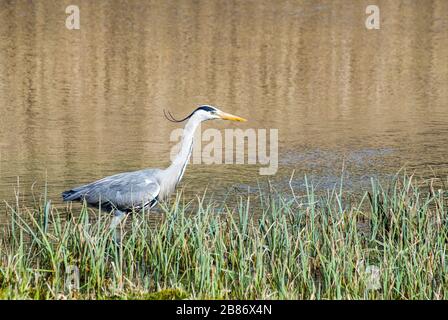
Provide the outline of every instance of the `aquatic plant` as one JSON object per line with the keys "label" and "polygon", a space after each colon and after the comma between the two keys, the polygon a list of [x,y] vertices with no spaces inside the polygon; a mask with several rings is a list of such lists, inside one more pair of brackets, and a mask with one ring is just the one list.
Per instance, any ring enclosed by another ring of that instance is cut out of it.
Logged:
{"label": "aquatic plant", "polygon": [[340,186],[319,194],[308,181],[305,194],[265,192],[240,196],[236,202],[222,202],[201,196],[187,203],[181,195],[162,205],[159,213],[147,212],[128,216],[122,229],[122,243],[116,244],[109,229],[110,215],[83,206],[74,208],[56,207],[44,198],[41,204],[31,207],[7,204],[5,208],[9,220],[0,237],[0,298],[65,299],[226,299],[230,298],[261,299],[448,299],[448,267],[446,261],[448,233],[447,194],[443,187],[436,190],[431,183],[421,183],[411,176],[398,176],[385,186],[373,180],[370,189],[355,197]]}

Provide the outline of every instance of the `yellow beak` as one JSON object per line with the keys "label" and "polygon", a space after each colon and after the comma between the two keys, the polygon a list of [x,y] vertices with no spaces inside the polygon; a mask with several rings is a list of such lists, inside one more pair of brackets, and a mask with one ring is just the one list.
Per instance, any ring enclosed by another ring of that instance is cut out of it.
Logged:
{"label": "yellow beak", "polygon": [[239,117],[238,116],[227,113],[220,111],[219,110],[218,115],[222,118],[220,119],[235,121],[244,122],[248,121],[246,119]]}

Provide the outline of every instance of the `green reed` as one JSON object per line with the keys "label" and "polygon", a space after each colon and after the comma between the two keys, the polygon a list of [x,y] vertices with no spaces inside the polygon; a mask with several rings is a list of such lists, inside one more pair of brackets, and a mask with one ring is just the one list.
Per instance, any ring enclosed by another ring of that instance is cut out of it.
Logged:
{"label": "green reed", "polygon": [[117,244],[109,227],[110,215],[83,206],[78,209],[56,209],[46,198],[34,208],[6,204],[6,213],[9,219],[0,236],[0,298],[65,299],[230,299],[446,299],[448,286],[447,242],[448,238],[447,193],[443,188],[436,190],[431,183],[420,184],[411,176],[398,176],[385,186],[373,180],[371,187],[359,196],[353,196],[339,187],[318,194],[307,181],[306,192],[298,196],[297,191],[289,193],[261,192],[257,195],[241,195],[237,201],[226,203],[199,197],[186,203],[180,195],[171,201],[160,205],[158,212],[144,212],[128,216],[122,228],[122,242]]}

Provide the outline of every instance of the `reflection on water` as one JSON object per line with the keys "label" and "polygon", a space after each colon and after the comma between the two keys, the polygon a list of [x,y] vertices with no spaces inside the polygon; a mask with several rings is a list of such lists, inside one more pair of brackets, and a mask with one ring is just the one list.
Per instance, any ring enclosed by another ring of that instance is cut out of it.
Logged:
{"label": "reflection on water", "polygon": [[[179,116],[189,113],[196,105],[207,103],[250,119],[246,124],[237,124],[241,128],[279,128],[279,172],[272,179],[281,183],[288,180],[294,168],[298,177],[307,173],[326,183],[339,175],[343,162],[352,180],[391,174],[404,165],[422,175],[447,174],[448,134],[448,1],[378,1],[382,22],[380,30],[367,30],[364,25],[366,7],[371,1],[156,1],[77,1],[81,14],[81,29],[73,32],[65,28],[65,7],[71,3],[53,0],[25,1],[0,1],[0,199],[11,199],[18,175],[22,187],[28,194],[33,181],[42,186],[47,179],[51,196],[56,198],[63,189],[114,173],[169,164],[169,134],[177,126],[163,119],[162,109],[169,109]],[[258,177],[258,166],[240,165],[193,165],[188,168],[184,183],[187,192],[197,192],[207,185],[214,190],[223,190],[232,186],[255,185]],[[236,124],[215,121],[207,123],[203,127],[227,128]]]}

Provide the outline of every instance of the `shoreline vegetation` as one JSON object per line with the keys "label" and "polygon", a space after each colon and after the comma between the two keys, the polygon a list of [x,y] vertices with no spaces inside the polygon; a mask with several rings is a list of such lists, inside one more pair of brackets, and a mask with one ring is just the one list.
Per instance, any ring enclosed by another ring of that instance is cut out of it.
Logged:
{"label": "shoreline vegetation", "polygon": [[[7,204],[0,214],[7,214],[7,224],[0,227],[0,299],[448,299],[448,266],[446,262],[448,237],[448,190],[434,188],[431,182],[422,184],[413,176],[398,174],[385,185],[372,179],[371,188],[354,198],[341,185],[321,193],[315,192],[312,183],[307,183],[305,193],[298,196],[292,189],[290,194],[270,192],[240,196],[237,202],[224,203],[199,197],[187,202],[179,195],[171,201],[161,204],[158,213],[146,212],[129,215],[122,229],[122,243],[115,243],[109,226],[111,215],[83,206],[65,210],[54,208],[46,199],[34,207]],[[157,222],[147,216],[159,215]]]}

